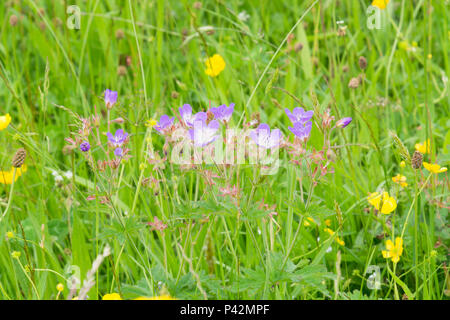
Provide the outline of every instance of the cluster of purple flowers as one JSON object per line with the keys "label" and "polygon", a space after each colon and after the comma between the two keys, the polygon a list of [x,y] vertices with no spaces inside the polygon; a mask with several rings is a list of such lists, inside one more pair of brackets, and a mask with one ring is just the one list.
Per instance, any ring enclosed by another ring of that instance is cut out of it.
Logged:
{"label": "cluster of purple flowers", "polygon": [[[122,129],[118,129],[113,136],[112,132],[107,132],[107,136],[109,145],[114,149],[114,153],[116,157],[120,158],[124,157],[125,153],[126,153],[123,148],[126,143],[128,138],[128,134]],[[117,102],[118,92],[106,89],[104,93],[104,99],[105,105],[107,109],[111,109]],[[91,147],[89,141],[83,141],[80,145],[80,150],[83,152],[88,152]]]}
{"label": "cluster of purple flowers", "polygon": [[[229,123],[233,113],[235,104],[233,102],[228,106],[224,104],[217,107],[213,107],[207,112],[202,111],[194,114],[191,105],[185,104],[179,108],[180,117],[182,126],[188,129],[189,137],[193,141],[194,146],[203,147],[208,145],[220,137],[216,134],[220,127],[220,123],[227,124]],[[293,124],[287,128],[301,141],[305,141],[309,138],[312,127],[312,119],[314,111],[305,111],[302,107],[297,107],[290,111],[287,107],[284,111]],[[253,142],[259,146],[266,149],[278,148],[281,144],[283,136],[279,129],[271,129],[267,123],[262,123],[250,133],[250,137]],[[118,129],[114,135],[110,132],[107,133],[108,142],[114,149],[114,154],[120,158],[124,156],[123,145],[127,143],[128,135],[123,129]],[[174,118],[167,115],[162,115],[157,123],[154,127],[160,134],[166,134],[171,132],[174,127]],[[116,104],[118,95],[117,92],[107,89],[104,94],[104,99],[106,107],[110,109]],[[336,127],[343,128],[347,126],[352,120],[349,116],[336,122]],[[83,141],[79,148],[84,152],[90,151],[90,145],[88,141]]]}
{"label": "cluster of purple flowers", "polygon": [[[224,104],[218,107],[211,108],[210,112],[200,112],[193,114],[191,105],[185,104],[179,108],[179,111],[183,126],[188,128],[189,135],[195,146],[203,147],[215,141],[220,136],[216,134],[220,127],[220,122],[227,123],[230,121],[234,108],[234,104],[232,103],[228,106]],[[159,121],[156,125],[155,128],[159,133],[164,134],[168,132],[172,129],[174,122],[174,117],[170,117],[167,115],[162,115]],[[208,113],[215,117],[208,122]]]}

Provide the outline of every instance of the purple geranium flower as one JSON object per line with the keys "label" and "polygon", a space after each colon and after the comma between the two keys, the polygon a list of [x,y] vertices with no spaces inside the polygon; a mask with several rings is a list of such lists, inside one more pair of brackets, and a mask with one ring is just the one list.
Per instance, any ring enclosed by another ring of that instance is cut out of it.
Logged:
{"label": "purple geranium flower", "polygon": [[108,108],[111,108],[117,101],[118,94],[116,91],[112,91],[108,89],[106,89],[104,96],[105,103]]}
{"label": "purple geranium flower", "polygon": [[192,111],[192,107],[188,104],[184,104],[183,106],[179,108],[179,111],[182,118],[184,122],[187,126],[192,127],[196,121],[200,121],[204,122],[207,118],[207,114],[204,112],[199,112],[193,116]]}
{"label": "purple geranium flower", "polygon": [[108,140],[112,145],[114,147],[121,147],[127,139],[128,135],[123,129],[118,129],[115,134],[114,137],[109,131],[107,134]]}
{"label": "purple geranium flower", "polygon": [[229,122],[230,119],[234,110],[234,103],[231,103],[229,107],[228,107],[224,104],[218,107],[214,107],[210,110],[214,115],[215,119],[225,122]]}
{"label": "purple geranium flower", "polygon": [[304,109],[300,107],[295,107],[292,112],[288,109],[286,107],[285,111],[287,115],[293,124],[298,123],[296,122],[304,123],[308,121],[313,117],[314,111],[310,110],[311,111],[304,111]]}
{"label": "purple geranium flower", "polygon": [[160,118],[160,119],[156,126],[154,127],[155,129],[156,130],[161,133],[164,133],[165,130],[169,129],[172,125],[174,121],[174,117],[171,118],[167,115],[162,115]]}
{"label": "purple geranium flower", "polygon": [[282,135],[280,129],[275,129],[271,131],[269,125],[263,123],[258,126],[258,128],[254,130],[250,134],[250,138],[259,146],[267,149],[271,149],[279,146],[281,142]]}
{"label": "purple geranium flower", "polygon": [[309,121],[305,123],[297,122],[293,124],[293,127],[288,127],[289,130],[298,138],[302,140],[304,140],[308,138],[310,134],[312,127],[312,123],[313,122]]}
{"label": "purple geranium flower", "polygon": [[203,147],[213,142],[220,136],[215,134],[220,126],[219,122],[213,119],[207,126],[206,121],[195,121],[193,129],[189,130],[190,137],[194,142],[194,146]]}
{"label": "purple geranium flower", "polygon": [[114,152],[115,156],[118,157],[122,157],[123,155],[123,149],[119,147],[115,149]]}
{"label": "purple geranium flower", "polygon": [[336,122],[336,127],[341,128],[345,128],[352,120],[352,118],[350,117],[346,117],[344,118],[343,118]]}
{"label": "purple geranium flower", "polygon": [[90,146],[89,142],[85,141],[81,143],[80,146],[81,151],[86,152],[90,150]]}

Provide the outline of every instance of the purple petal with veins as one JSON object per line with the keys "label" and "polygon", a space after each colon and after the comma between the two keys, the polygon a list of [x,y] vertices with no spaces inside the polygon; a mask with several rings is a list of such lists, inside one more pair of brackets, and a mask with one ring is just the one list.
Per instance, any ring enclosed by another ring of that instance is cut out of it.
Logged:
{"label": "purple petal with veins", "polygon": [[310,110],[311,111],[304,111],[304,109],[300,107],[295,107],[292,112],[288,109],[286,108],[285,110],[286,114],[294,125],[296,122],[304,123],[308,121],[313,117],[314,111]]}
{"label": "purple petal with veins", "polygon": [[190,139],[194,141],[194,146],[203,147],[213,142],[219,137],[216,133],[220,127],[220,123],[216,120],[212,120],[207,126],[205,121],[200,121],[195,121],[193,128],[189,130]]}
{"label": "purple petal with veins", "polygon": [[279,146],[281,142],[282,135],[280,129],[275,129],[270,132],[270,128],[266,123],[261,123],[256,130],[255,128],[250,134],[250,137],[257,145],[266,149],[272,149]]}
{"label": "purple petal with veins", "polygon": [[312,127],[312,123],[313,122],[309,121],[304,124],[300,122],[297,122],[293,124],[293,127],[288,127],[289,130],[298,138],[302,140],[306,139],[309,137]]}

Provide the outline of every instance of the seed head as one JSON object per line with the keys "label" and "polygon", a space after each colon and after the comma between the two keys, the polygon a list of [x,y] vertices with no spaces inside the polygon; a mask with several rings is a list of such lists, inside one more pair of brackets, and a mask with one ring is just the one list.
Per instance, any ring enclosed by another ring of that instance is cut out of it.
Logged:
{"label": "seed head", "polygon": [[362,70],[366,69],[367,65],[367,59],[363,56],[362,55],[359,59],[359,65]]}
{"label": "seed head", "polygon": [[123,30],[122,29],[118,29],[118,31],[117,29],[115,35],[116,39],[118,39],[119,40],[124,38],[125,34]]}
{"label": "seed head", "polygon": [[13,158],[12,162],[12,166],[16,168],[20,168],[24,163],[26,156],[26,150],[23,148],[21,148],[17,150]]}
{"label": "seed head", "polygon": [[415,151],[411,159],[411,164],[413,169],[419,169],[422,165],[423,160],[423,156],[419,151]]}
{"label": "seed head", "polygon": [[359,87],[361,83],[361,81],[359,77],[355,77],[351,79],[348,85],[349,88],[355,89]]}
{"label": "seed head", "polygon": [[127,68],[125,66],[121,65],[119,67],[118,65],[117,74],[120,76],[125,76],[127,73]]}
{"label": "seed head", "polygon": [[19,20],[17,16],[15,15],[11,15],[9,21],[10,25],[12,26],[16,26]]}

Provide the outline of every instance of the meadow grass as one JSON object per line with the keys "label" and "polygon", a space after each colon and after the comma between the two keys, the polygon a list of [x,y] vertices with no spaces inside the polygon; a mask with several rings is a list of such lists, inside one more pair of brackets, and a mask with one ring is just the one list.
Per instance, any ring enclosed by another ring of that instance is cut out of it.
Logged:
{"label": "meadow grass", "polygon": [[[356,0],[260,1],[210,1],[116,0],[68,1],[25,0],[0,3],[0,116],[9,113],[13,121],[0,134],[0,170],[10,170],[12,157],[19,147],[27,149],[26,168],[14,184],[0,184],[0,263],[0,299],[62,299],[83,294],[78,290],[71,290],[71,281],[76,277],[87,292],[88,299],[101,299],[105,294],[117,293],[124,299],[167,295],[180,299],[448,299],[450,294],[449,251],[449,173],[432,174],[423,167],[413,169],[410,162],[416,145],[430,139],[430,150],[423,155],[424,161],[448,167],[450,158],[449,57],[448,0],[391,0],[386,9],[380,11],[381,29],[367,27],[369,1]],[[296,164],[284,149],[279,152],[281,164],[275,175],[263,175],[261,165],[199,165],[190,170],[168,161],[149,157],[149,153],[169,158],[172,146],[145,121],[178,114],[178,108],[187,103],[197,112],[224,104],[236,103],[230,126],[239,128],[254,120],[278,128],[292,141],[291,124],[283,109],[303,106],[307,110],[314,110],[313,125],[304,156]],[[129,133],[129,159],[121,161],[116,169],[99,170],[95,163],[110,157],[105,132],[122,128]],[[101,122],[98,135],[103,144],[90,140],[91,150],[84,154],[78,147],[69,151],[66,140],[81,128],[80,120],[97,114]],[[396,200],[397,208],[388,214],[379,213],[368,201],[368,194],[384,190]],[[314,176],[306,155],[316,155],[324,149],[329,171],[322,177]],[[345,128],[333,130],[329,137],[322,126],[327,108],[336,120],[350,116],[354,120]],[[403,238],[403,250],[397,263],[383,257],[387,239]],[[205,59],[219,53],[227,64],[216,78],[205,74]],[[74,3],[82,10],[80,30],[67,28],[66,21],[73,16],[66,8]],[[118,102],[107,112],[103,98],[104,89],[118,91]],[[88,274],[95,260],[109,246],[110,254]],[[237,185],[238,196],[221,196],[224,188]],[[407,187],[402,187],[391,179],[399,173],[406,177]],[[359,78],[356,89],[348,86],[352,78]],[[366,57],[367,68],[361,68],[360,57]],[[146,224],[161,221],[160,230]]]}

